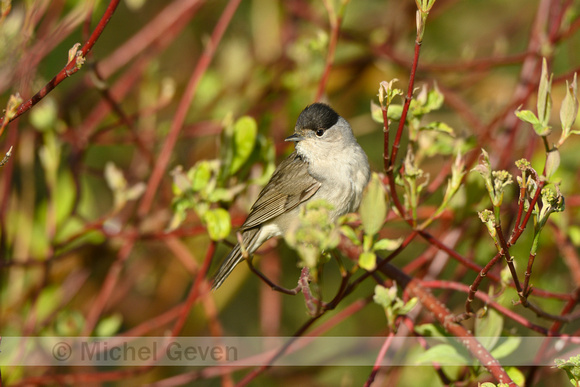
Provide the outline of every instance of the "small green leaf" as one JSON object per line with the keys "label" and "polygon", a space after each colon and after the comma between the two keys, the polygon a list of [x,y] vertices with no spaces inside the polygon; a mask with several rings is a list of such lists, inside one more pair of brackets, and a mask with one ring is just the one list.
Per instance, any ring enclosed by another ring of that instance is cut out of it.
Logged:
{"label": "small green leaf", "polygon": [[[524,374],[516,367],[505,367],[505,370],[508,375],[517,386],[525,386],[526,382]],[[504,384],[504,386],[508,386],[510,385]]]}
{"label": "small green leaf", "polygon": [[[542,68],[538,92],[537,106],[538,118],[541,123],[543,127],[548,127],[547,125],[550,117],[551,109],[551,96],[552,74],[548,75],[547,61],[543,57]],[[541,137],[543,135],[538,133]]]}
{"label": "small green leaf", "polygon": [[359,266],[364,269],[368,271],[374,270],[376,267],[376,257],[375,253],[371,252],[363,252],[359,257]]}
{"label": "small green leaf", "polygon": [[243,184],[239,184],[228,189],[224,188],[216,188],[209,193],[207,198],[211,203],[220,202],[231,202],[237,194],[241,192],[245,187]]}
{"label": "small green leaf", "polygon": [[371,180],[365,190],[359,210],[364,230],[367,235],[375,235],[381,228],[385,220],[387,211],[387,206],[385,194],[385,190],[379,177],[376,173],[373,173]]}
{"label": "small green leaf", "polygon": [[121,326],[123,319],[121,314],[117,313],[108,317],[102,318],[95,329],[95,335],[99,337],[108,337],[113,335],[117,333]]}
{"label": "small green leaf", "polygon": [[253,149],[256,142],[257,132],[257,126],[256,122],[252,117],[244,116],[237,120],[234,124],[233,143],[234,149],[234,153],[230,169],[230,174],[235,174],[247,160],[252,152]]}
{"label": "small green leaf", "polygon": [[420,131],[431,130],[438,132],[447,134],[451,136],[455,136],[454,130],[448,125],[446,123],[435,121],[436,122],[431,122],[426,126],[422,127],[419,129]]}
{"label": "small green leaf", "polygon": [[562,369],[565,371],[571,384],[577,387],[580,380],[580,356],[573,356],[567,360],[559,359],[554,360],[556,364],[557,368]]}
{"label": "small green leaf", "polygon": [[355,231],[350,226],[346,225],[342,225],[341,227],[340,225],[340,232],[350,240],[354,245],[359,246],[361,243]]}
{"label": "small green leaf", "polygon": [[57,111],[58,109],[56,102],[51,97],[46,98],[33,109],[31,110],[30,115],[30,122],[34,127],[40,131],[45,131],[50,130],[55,128],[58,115]]}
{"label": "small green leaf", "polygon": [[75,310],[63,309],[56,315],[54,326],[55,332],[57,336],[79,336],[82,330],[85,325],[85,320],[83,314],[79,311]]}
{"label": "small green leaf", "polygon": [[191,182],[191,187],[194,192],[198,192],[205,188],[208,184],[211,178],[212,172],[211,164],[207,161],[200,161],[192,168],[187,172],[187,176]]}
{"label": "small green leaf", "polygon": [[139,182],[127,189],[126,194],[126,199],[130,201],[138,199],[145,191],[146,189],[146,184],[142,182]]}
{"label": "small green leaf", "polygon": [[374,291],[373,301],[384,308],[390,308],[397,296],[397,290],[396,286],[389,288],[387,288],[381,285],[376,285]]}
{"label": "small green leaf", "polygon": [[170,173],[173,179],[172,189],[174,196],[181,196],[185,192],[191,189],[191,183],[188,177],[183,171],[183,167],[180,165],[174,168]]}
{"label": "small green leaf", "polygon": [[435,87],[428,92],[427,96],[427,100],[425,104],[425,108],[429,111],[438,110],[442,106],[444,101],[444,97],[437,87],[435,83]]}
{"label": "small green leaf", "polygon": [[225,209],[219,208],[211,209],[205,212],[202,217],[203,221],[207,228],[209,235],[212,240],[217,241],[222,240],[228,236],[231,230],[231,222],[229,213]]}
{"label": "small green leaf", "polygon": [[573,245],[577,247],[580,246],[580,227],[575,225],[570,225],[567,231],[571,241]]}
{"label": "small green leaf", "polygon": [[525,122],[529,123],[533,125],[537,125],[541,123],[539,120],[533,112],[529,110],[518,110],[514,113],[519,119]]}
{"label": "small green leaf", "polygon": [[399,315],[403,315],[407,314],[416,306],[418,302],[418,298],[417,297],[413,297],[402,306],[399,308],[398,313]]}
{"label": "small green leaf", "polygon": [[546,169],[546,178],[550,179],[557,170],[560,164],[560,155],[559,150],[555,148],[553,149],[547,153],[546,164],[545,171]]}
{"label": "small green leaf", "polygon": [[521,337],[509,336],[507,337],[501,337],[494,349],[490,351],[492,356],[497,359],[504,358],[514,353],[521,343]]}
{"label": "small green leaf", "polygon": [[117,192],[125,190],[127,186],[127,182],[121,170],[116,167],[114,163],[110,161],[106,163],[104,173],[105,179],[109,187],[113,192]]}
{"label": "small green leaf", "polygon": [[387,115],[388,119],[396,121],[399,121],[401,118],[403,109],[403,105],[397,104],[391,104],[390,106],[389,104],[387,111]]}
{"label": "small green leaf", "polygon": [[384,250],[388,251],[392,251],[396,249],[402,244],[403,240],[403,238],[393,239],[389,239],[385,238],[378,241],[374,243],[373,248],[374,251]]}
{"label": "small green leaf", "polygon": [[56,286],[49,286],[44,288],[43,288],[37,300],[36,305],[36,318],[40,321],[45,319],[52,313],[57,310],[61,301],[62,295],[61,289]]}
{"label": "small green leaf", "polygon": [[523,121],[531,124],[534,130],[538,135],[543,137],[548,136],[551,132],[551,127],[547,124],[547,120],[545,123],[532,112],[528,110],[519,110],[515,112],[515,113],[518,118]]}
{"label": "small green leaf", "polygon": [[475,320],[475,332],[478,337],[479,342],[488,350],[490,350],[494,347],[498,340],[503,328],[503,318],[498,312],[493,309],[489,308],[484,316]]}
{"label": "small green leaf", "polygon": [[579,104],[577,96],[577,77],[575,72],[574,76],[574,80],[570,86],[566,80],[566,95],[562,102],[560,113],[560,118],[564,134],[568,134],[577,117],[578,113]]}
{"label": "small green leaf", "polygon": [[427,324],[423,324],[415,326],[414,331],[418,334],[422,336],[429,337],[446,337],[447,335],[446,333],[440,326],[429,323],[425,323]]}
{"label": "small green leaf", "polygon": [[469,360],[459,353],[456,348],[450,345],[444,344],[436,345],[432,347],[423,353],[422,353],[415,358],[415,363],[420,365],[421,364],[427,364],[436,363],[440,365],[465,365],[469,364]]}
{"label": "small green leaf", "polygon": [[382,108],[373,101],[371,99],[371,116],[374,121],[378,123],[383,124],[383,117]]}

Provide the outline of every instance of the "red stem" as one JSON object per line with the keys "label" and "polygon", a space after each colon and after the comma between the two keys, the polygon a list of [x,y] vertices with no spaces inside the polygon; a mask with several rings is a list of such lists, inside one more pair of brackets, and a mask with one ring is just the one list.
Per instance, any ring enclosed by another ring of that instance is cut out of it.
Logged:
{"label": "red stem", "polygon": [[325,67],[320,81],[318,87],[318,89],[315,100],[320,101],[325,90],[328,79],[334,60],[335,52],[337,44],[340,31],[340,27],[342,22],[342,17],[338,16],[333,20],[333,16],[332,12],[329,16],[331,20],[331,35],[327,54]]}
{"label": "red stem", "polygon": [[[67,78],[78,71],[80,69],[76,66],[77,58],[75,55],[61,71],[38,92],[31,98],[20,105],[17,110],[15,115],[8,121],[10,122],[29,110],[55,88],[59,84]],[[114,13],[118,5],[120,0],[111,0],[103,16],[88,40],[82,48],[81,47],[80,53],[83,58],[88,54],[95,44]],[[0,126],[4,124],[5,116],[0,119]]]}
{"label": "red stem", "polygon": [[413,94],[415,77],[418,64],[420,50],[421,46],[420,42],[416,41],[415,44],[414,58],[410,75],[409,84],[406,98],[399,124],[397,132],[394,140],[392,153],[389,162],[389,167],[387,170],[391,168],[396,160],[396,156],[397,156],[404,126],[405,126],[406,118],[410,104]]}

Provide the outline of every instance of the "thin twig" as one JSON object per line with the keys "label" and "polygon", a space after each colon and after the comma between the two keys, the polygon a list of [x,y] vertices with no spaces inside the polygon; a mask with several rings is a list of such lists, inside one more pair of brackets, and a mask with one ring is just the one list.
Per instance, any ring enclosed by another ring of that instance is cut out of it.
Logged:
{"label": "thin twig", "polygon": [[[16,114],[8,121],[10,122],[29,110],[49,93],[64,80],[78,71],[80,68],[78,64],[80,59],[86,57],[95,44],[114,13],[118,5],[120,0],[111,0],[104,14],[86,43],[71,59],[61,71],[39,91],[32,97],[20,105],[16,111]],[[3,116],[0,120],[0,126],[4,124],[5,119]]]}

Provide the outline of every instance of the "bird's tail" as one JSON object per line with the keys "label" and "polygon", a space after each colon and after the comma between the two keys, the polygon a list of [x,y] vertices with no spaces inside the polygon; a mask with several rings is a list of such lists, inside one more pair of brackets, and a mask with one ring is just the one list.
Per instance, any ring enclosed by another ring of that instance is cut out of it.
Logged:
{"label": "bird's tail", "polygon": [[[233,270],[244,258],[241,249],[240,245],[238,242],[226,258],[218,270],[213,279],[212,290],[218,289]],[[254,230],[246,230],[243,234],[243,242],[248,254],[252,254],[259,246],[254,246],[259,232],[259,228]]]}
{"label": "bird's tail", "polygon": [[241,245],[237,244],[232,250],[220,267],[214,277],[212,286],[212,290],[219,288],[225,280],[237,265],[243,260],[243,257],[240,246]]}

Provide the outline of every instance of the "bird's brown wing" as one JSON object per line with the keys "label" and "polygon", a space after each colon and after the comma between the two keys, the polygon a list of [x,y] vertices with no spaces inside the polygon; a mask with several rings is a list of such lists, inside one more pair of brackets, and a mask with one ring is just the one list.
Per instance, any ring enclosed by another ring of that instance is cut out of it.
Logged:
{"label": "bird's brown wing", "polygon": [[308,173],[308,164],[294,151],[290,156],[281,163],[275,171],[270,180],[261,192],[253,206],[249,215],[242,227],[243,230],[257,226],[282,214],[293,209],[314,195],[322,184]]}

